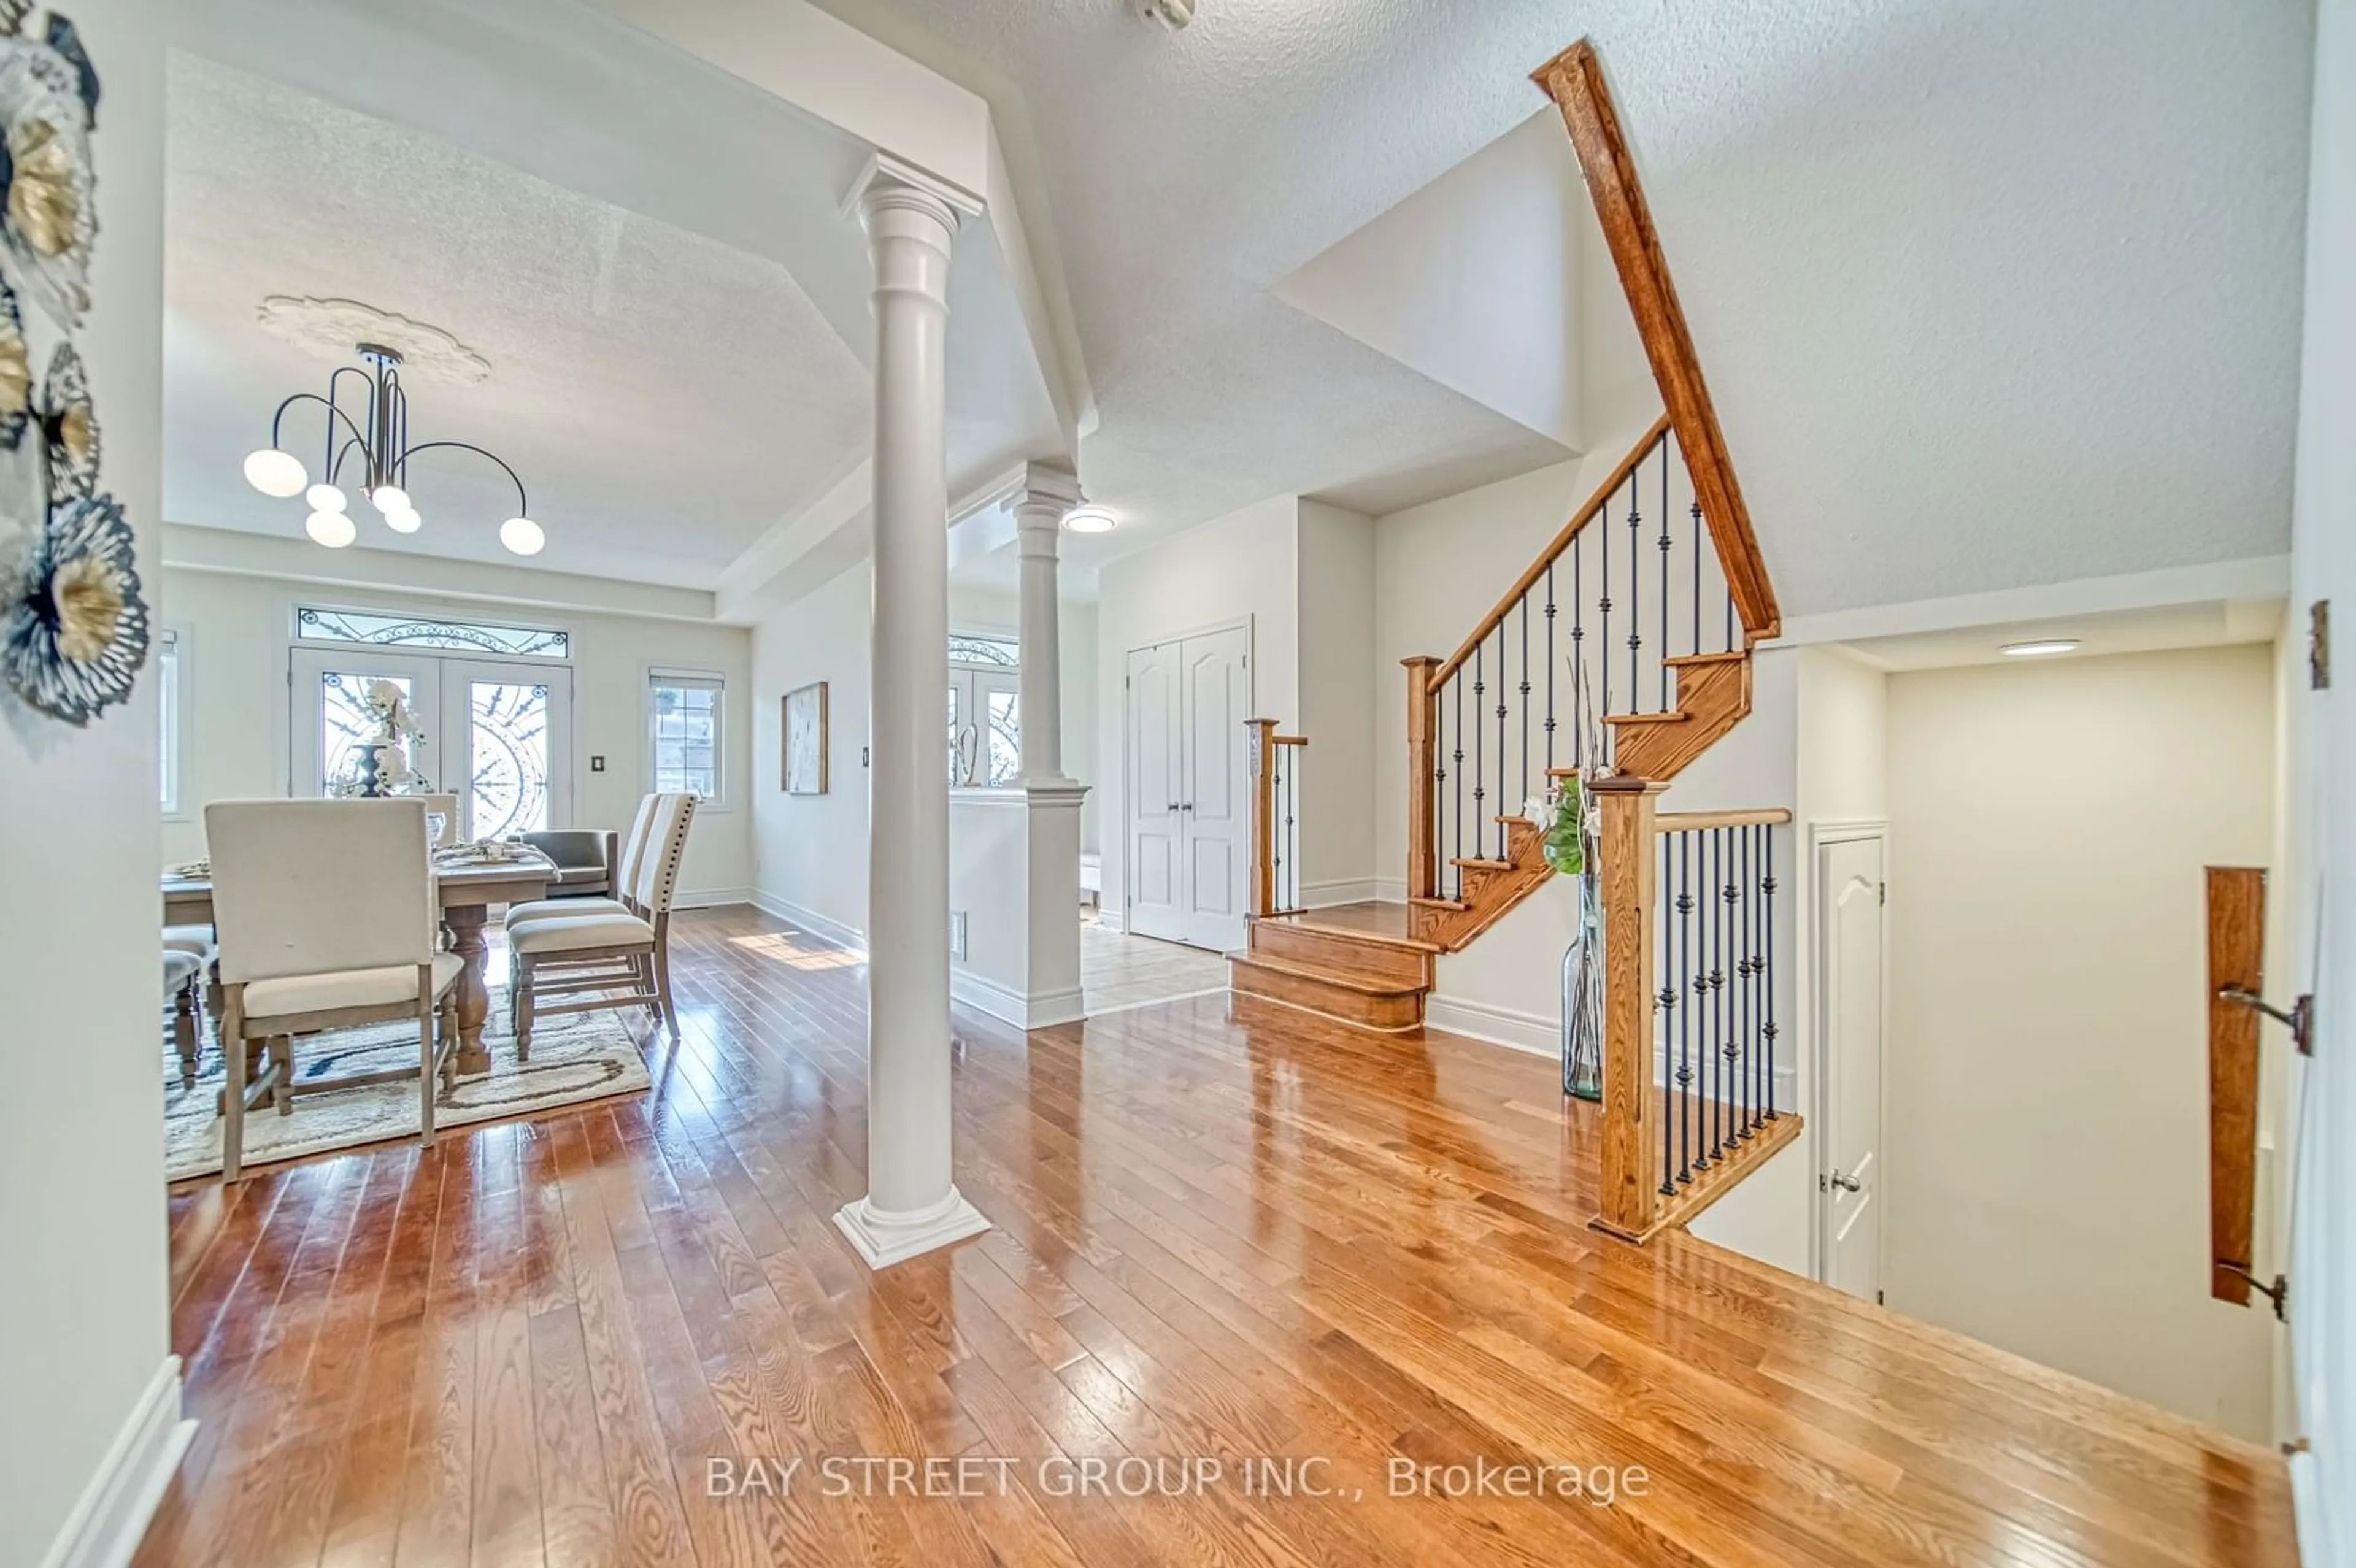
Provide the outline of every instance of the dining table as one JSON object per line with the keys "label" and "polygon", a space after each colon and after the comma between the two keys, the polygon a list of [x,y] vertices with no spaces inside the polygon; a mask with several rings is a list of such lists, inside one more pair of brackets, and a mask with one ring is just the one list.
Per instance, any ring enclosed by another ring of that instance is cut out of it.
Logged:
{"label": "dining table", "polygon": [[[534,852],[522,859],[488,862],[463,862],[436,866],[433,873],[444,926],[463,965],[457,987],[457,1011],[460,1037],[455,1070],[463,1076],[488,1072],[492,1059],[481,1038],[488,1012],[487,927],[491,908],[542,899],[559,877],[553,861]],[[214,923],[210,876],[166,872],[160,880],[166,925],[210,925]]]}

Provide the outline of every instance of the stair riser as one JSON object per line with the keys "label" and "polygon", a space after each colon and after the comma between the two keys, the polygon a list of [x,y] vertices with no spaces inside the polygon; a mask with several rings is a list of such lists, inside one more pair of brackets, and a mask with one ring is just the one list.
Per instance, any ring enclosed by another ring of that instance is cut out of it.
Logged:
{"label": "stair riser", "polygon": [[1231,987],[1236,992],[1292,1006],[1355,1026],[1387,1032],[1412,1029],[1422,1023],[1423,994],[1419,990],[1375,996],[1337,986],[1328,986],[1310,977],[1257,968],[1246,961],[1231,962]]}
{"label": "stair riser", "polygon": [[1333,933],[1300,927],[1278,921],[1257,921],[1251,925],[1250,950],[1253,954],[1401,986],[1429,987],[1431,982],[1430,955],[1387,944],[1358,941]]}

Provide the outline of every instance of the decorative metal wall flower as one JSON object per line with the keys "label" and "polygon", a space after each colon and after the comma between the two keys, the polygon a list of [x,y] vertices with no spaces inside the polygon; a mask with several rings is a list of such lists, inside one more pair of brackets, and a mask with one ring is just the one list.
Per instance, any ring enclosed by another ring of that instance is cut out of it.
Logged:
{"label": "decorative metal wall flower", "polygon": [[16,450],[32,411],[33,373],[20,309],[14,291],[0,282],[0,449]]}
{"label": "decorative metal wall flower", "polygon": [[[39,408],[45,441],[51,502],[95,495],[99,479],[102,448],[100,429],[82,360],[70,342],[60,342],[52,354]],[[0,389],[5,389],[5,376],[0,376]]]}
{"label": "decorative metal wall flower", "polygon": [[[20,277],[22,289],[69,330],[79,327],[90,305],[88,274],[96,229],[94,181],[89,137],[99,83],[85,57],[78,63],[49,42],[14,36],[0,38],[0,238]],[[50,31],[81,52],[69,23],[60,35],[54,16]]]}
{"label": "decorative metal wall flower", "polygon": [[128,697],[149,648],[149,616],[135,568],[134,534],[114,497],[104,494],[67,499],[52,508],[0,607],[0,673],[27,703],[78,727]]}

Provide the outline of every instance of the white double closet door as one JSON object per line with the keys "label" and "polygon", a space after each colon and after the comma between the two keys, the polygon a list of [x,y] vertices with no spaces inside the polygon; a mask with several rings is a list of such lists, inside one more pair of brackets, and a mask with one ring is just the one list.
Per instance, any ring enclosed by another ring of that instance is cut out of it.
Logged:
{"label": "white double closet door", "polygon": [[571,814],[571,668],[535,660],[487,660],[439,656],[409,649],[305,647],[294,648],[290,661],[289,792],[297,798],[319,796],[350,763],[353,749],[374,733],[364,709],[364,688],[373,680],[389,680],[402,689],[424,737],[411,763],[440,791],[460,796],[460,822],[468,839],[482,839],[568,825]]}
{"label": "white double closet door", "polygon": [[1252,702],[1248,629],[1237,626],[1133,650],[1128,657],[1125,737],[1129,855],[1128,928],[1134,932],[1223,952],[1245,945],[1248,869],[1248,764],[1247,726]]}

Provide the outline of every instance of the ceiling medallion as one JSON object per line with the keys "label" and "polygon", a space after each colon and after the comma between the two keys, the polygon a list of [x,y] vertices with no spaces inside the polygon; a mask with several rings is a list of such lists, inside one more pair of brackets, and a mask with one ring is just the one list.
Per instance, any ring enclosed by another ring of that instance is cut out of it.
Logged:
{"label": "ceiling medallion", "polygon": [[[524,486],[511,465],[473,443],[447,440],[412,444],[409,434],[409,409],[402,380],[405,355],[394,347],[365,339],[355,346],[367,368],[342,365],[330,374],[327,394],[296,393],[283,400],[273,419],[270,445],[247,455],[242,473],[255,490],[280,499],[303,495],[312,509],[304,527],[314,542],[334,549],[352,545],[359,536],[341,482],[349,462],[360,489],[395,533],[414,534],[423,523],[407,490],[407,463],[417,453],[443,448],[473,453],[498,466],[516,487],[516,511],[498,529],[499,541],[511,554],[536,555],[546,544],[543,529],[530,518]],[[314,484],[303,462],[281,444],[286,415],[297,403],[317,403],[324,411],[321,477]],[[347,374],[360,382],[348,406],[339,400]],[[452,347],[468,352],[443,335]]]}
{"label": "ceiling medallion", "polygon": [[493,368],[486,357],[442,328],[350,299],[274,294],[263,299],[257,313],[261,323],[279,337],[323,357],[340,357],[357,343],[380,344],[395,351],[408,377],[457,386],[477,386],[487,379]]}

